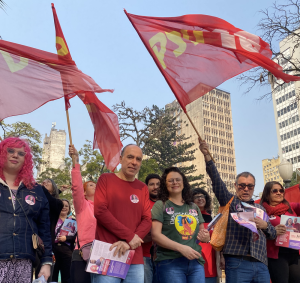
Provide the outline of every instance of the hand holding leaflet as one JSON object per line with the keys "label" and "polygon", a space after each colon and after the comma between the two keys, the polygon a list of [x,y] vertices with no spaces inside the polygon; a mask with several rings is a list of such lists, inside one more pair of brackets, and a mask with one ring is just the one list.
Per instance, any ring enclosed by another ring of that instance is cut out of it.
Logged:
{"label": "hand holding leaflet", "polygon": [[256,224],[254,221],[254,213],[253,211],[251,212],[244,212],[230,213],[231,217],[240,225],[245,227],[249,229],[253,232],[253,241],[255,241],[259,239],[259,234],[257,230]]}
{"label": "hand holding leaflet", "polygon": [[[300,221],[300,217],[289,216],[287,215],[282,215],[279,227],[280,226],[284,225],[286,231],[283,235],[282,233],[283,229],[281,229],[280,235],[279,232],[275,243],[277,246],[284,247],[299,250],[300,250],[300,229],[299,225]],[[280,227],[277,228],[278,231]]]}

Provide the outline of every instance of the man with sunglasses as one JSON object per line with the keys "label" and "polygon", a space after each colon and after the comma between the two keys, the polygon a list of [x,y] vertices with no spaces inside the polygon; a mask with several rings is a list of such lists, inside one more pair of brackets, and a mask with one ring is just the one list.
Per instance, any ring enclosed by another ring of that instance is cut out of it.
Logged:
{"label": "man with sunglasses", "polygon": [[[241,282],[246,283],[270,283],[270,277],[268,267],[268,263],[266,245],[266,239],[276,239],[276,231],[269,221],[266,222],[259,218],[255,218],[255,221],[259,235],[259,239],[254,241],[252,231],[240,225],[234,221],[229,214],[225,243],[223,250],[225,261],[226,282],[235,283]],[[221,206],[225,206],[233,196],[234,198],[230,206],[230,213],[239,212],[243,211],[242,201],[266,211],[261,205],[254,203],[253,196],[255,184],[255,178],[250,172],[243,172],[237,175],[236,180],[234,185],[236,190],[235,194],[230,193],[222,180],[209,154],[208,147],[205,141],[200,141],[200,149],[204,156],[206,164],[206,171],[212,181],[213,190]]]}

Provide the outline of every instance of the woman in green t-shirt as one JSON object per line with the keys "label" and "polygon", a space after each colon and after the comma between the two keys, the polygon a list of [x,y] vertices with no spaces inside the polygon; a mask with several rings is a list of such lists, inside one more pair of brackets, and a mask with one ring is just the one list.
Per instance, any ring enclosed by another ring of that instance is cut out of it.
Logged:
{"label": "woman in green t-shirt", "polygon": [[152,209],[152,239],[157,245],[157,257],[155,261],[156,272],[155,276],[158,283],[172,282],[173,283],[205,283],[204,266],[204,260],[201,254],[201,246],[198,245],[197,239],[204,243],[210,240],[209,232],[204,229],[204,220],[198,207],[192,202],[193,200],[190,186],[185,175],[176,167],[172,167],[165,169],[162,178],[161,185],[157,200]]}

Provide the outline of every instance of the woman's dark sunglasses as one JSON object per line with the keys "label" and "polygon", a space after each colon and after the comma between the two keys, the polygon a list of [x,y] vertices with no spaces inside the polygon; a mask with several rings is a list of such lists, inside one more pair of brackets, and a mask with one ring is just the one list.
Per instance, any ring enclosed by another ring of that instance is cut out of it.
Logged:
{"label": "woman's dark sunglasses", "polygon": [[272,191],[270,192],[275,194],[279,192],[282,194],[284,193],[284,189],[280,188],[282,189],[277,190],[279,189],[275,189],[271,190]]}

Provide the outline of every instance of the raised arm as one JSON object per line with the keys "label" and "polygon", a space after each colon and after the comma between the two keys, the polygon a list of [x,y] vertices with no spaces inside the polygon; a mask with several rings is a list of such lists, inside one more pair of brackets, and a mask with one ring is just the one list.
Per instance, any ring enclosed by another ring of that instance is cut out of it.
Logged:
{"label": "raised arm", "polygon": [[78,153],[74,145],[69,145],[69,156],[72,158],[73,155],[75,155],[75,168],[73,168],[71,173],[72,179],[72,191],[73,201],[74,207],[76,214],[80,214],[84,209],[87,204],[86,200],[85,202],[84,190],[83,186],[81,173],[80,168]]}
{"label": "raised arm", "polygon": [[212,187],[215,194],[221,206],[225,206],[231,198],[232,198],[233,194],[229,192],[225,184],[222,180],[216,167],[209,154],[208,153],[208,146],[206,142],[204,140],[202,141],[199,140],[200,146],[200,151],[203,153],[206,164],[206,171],[210,178],[212,182]]}

